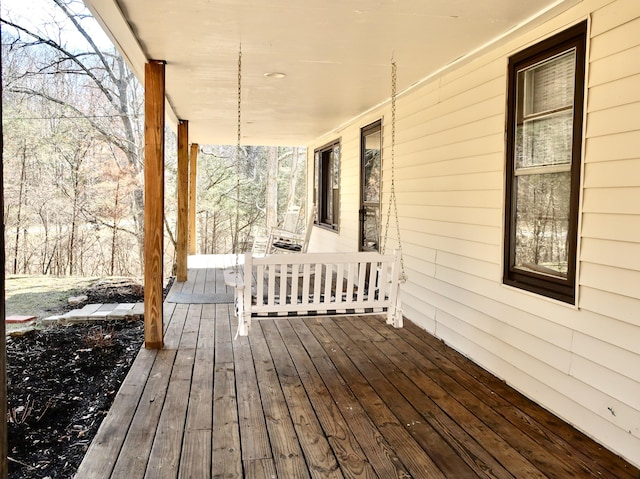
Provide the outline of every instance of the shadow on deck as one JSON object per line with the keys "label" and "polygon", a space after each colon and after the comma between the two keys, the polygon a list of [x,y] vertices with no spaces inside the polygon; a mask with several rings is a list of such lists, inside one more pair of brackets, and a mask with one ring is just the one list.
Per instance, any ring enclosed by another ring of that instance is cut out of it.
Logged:
{"label": "shadow on deck", "polygon": [[[230,304],[165,304],[165,347],[162,351],[141,350],[75,477],[79,479],[102,478],[132,479],[157,477],[186,478],[356,478],[461,478],[582,477],[637,478],[639,471],[503,383],[407,320],[403,329],[393,329],[378,316],[275,319],[254,322],[249,337],[234,339],[236,322]],[[187,282],[173,285],[176,292],[201,295],[226,293],[219,262],[197,267],[194,261]]]}

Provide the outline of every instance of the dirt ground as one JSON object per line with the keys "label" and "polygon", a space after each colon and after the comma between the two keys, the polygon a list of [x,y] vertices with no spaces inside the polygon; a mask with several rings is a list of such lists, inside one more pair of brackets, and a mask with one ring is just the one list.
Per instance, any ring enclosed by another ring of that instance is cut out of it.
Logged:
{"label": "dirt ground", "polygon": [[[143,321],[105,321],[37,329],[7,338],[8,405],[9,413],[9,478],[43,479],[72,478],[142,344],[143,338]],[[143,301],[143,290],[137,282],[108,281],[93,281],[83,290],[73,290],[74,294],[83,293],[90,297],[86,303],[118,303]],[[72,309],[65,300],[46,308],[50,315]]]}

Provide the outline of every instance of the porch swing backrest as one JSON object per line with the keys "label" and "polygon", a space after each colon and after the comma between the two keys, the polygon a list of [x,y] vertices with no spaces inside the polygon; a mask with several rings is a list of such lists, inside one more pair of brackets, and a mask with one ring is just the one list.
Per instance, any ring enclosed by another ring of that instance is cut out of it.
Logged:
{"label": "porch swing backrest", "polygon": [[388,323],[398,327],[402,327],[402,316],[399,304],[399,252],[388,255],[381,255],[376,252],[343,253],[305,253],[290,255],[276,255],[261,257],[245,256],[242,280],[234,283],[236,294],[236,311],[239,323],[238,331],[240,335],[247,335],[252,320],[279,316],[367,314],[386,314]]}

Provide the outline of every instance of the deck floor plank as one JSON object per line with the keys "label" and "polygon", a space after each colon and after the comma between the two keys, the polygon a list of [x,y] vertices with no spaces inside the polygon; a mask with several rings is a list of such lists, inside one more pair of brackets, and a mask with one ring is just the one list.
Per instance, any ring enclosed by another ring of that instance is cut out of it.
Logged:
{"label": "deck floor plank", "polygon": [[[540,435],[536,440],[530,436],[535,435],[536,427],[530,424],[521,423],[513,424],[509,422],[510,408],[497,411],[484,401],[493,402],[492,394],[482,394],[482,386],[461,369],[456,367],[446,373],[441,367],[449,367],[449,363],[442,357],[437,366],[430,368],[430,376],[448,393],[466,404],[471,413],[477,417],[493,432],[503,437],[508,437],[509,444],[547,477],[588,477],[589,473],[581,461],[566,462],[563,457],[555,454],[554,447],[548,446],[547,435]],[[417,337],[412,338],[408,335],[404,337],[413,345],[420,348]],[[521,402],[525,399],[520,395],[515,395]],[[428,361],[421,361],[421,366]]]}
{"label": "deck floor plank", "polygon": [[120,452],[130,425],[142,396],[147,379],[147,372],[151,370],[158,351],[141,349],[133,363],[109,411],[103,421],[86,454],[91,460],[83,461],[76,474],[78,478],[88,478],[86,479],[109,477]]}
{"label": "deck floor plank", "polygon": [[251,350],[255,368],[257,381],[260,393],[260,401],[265,419],[272,453],[278,477],[306,479],[310,478],[309,472],[293,423],[284,395],[281,384],[263,334],[258,324],[250,338]]}
{"label": "deck floor plank", "polygon": [[240,337],[232,342],[234,358],[238,415],[242,447],[242,457],[243,461],[259,459],[272,458],[265,417],[262,406],[253,359],[248,337]]}
{"label": "deck floor plank", "polygon": [[187,349],[178,349],[175,359],[161,414],[159,419],[144,479],[172,479],[177,476],[180,463],[188,401],[184,401],[184,391],[189,390],[191,379],[191,371],[193,366],[195,351]]}
{"label": "deck floor plank", "polygon": [[[404,373],[404,366],[399,367],[390,361],[378,348],[375,341],[371,341],[360,329],[353,326],[353,322],[341,319],[335,321],[332,336],[345,345],[358,344],[353,348],[359,351],[357,355],[350,354],[351,361],[357,362],[360,372],[365,375],[376,391],[402,423],[410,430],[412,435],[424,450],[426,450],[438,469],[447,477],[482,477],[489,467],[481,462],[474,456],[464,458],[468,453],[468,448],[458,444],[441,424],[430,422],[431,415],[422,413],[421,401],[428,402],[428,396],[420,391]],[[431,411],[432,416],[439,411]]]}
{"label": "deck floor plank", "polygon": [[[179,470],[178,479],[211,479],[211,459],[212,429],[185,429]],[[241,476],[232,476],[236,478]]]}
{"label": "deck floor plank", "polygon": [[214,349],[204,347],[196,349],[193,370],[193,378],[190,386],[183,444],[183,450],[178,478],[201,478],[205,479],[211,477],[211,457],[213,422],[213,407]]}
{"label": "deck floor plank", "polygon": [[146,384],[139,405],[133,418],[127,435],[110,477],[136,479],[144,477],[145,472],[169,382],[170,375],[177,351],[178,350],[160,350],[149,374],[149,379]]}
{"label": "deck floor plank", "polygon": [[[399,369],[412,382],[396,381],[396,373],[387,375],[403,395],[412,398],[412,404],[417,405],[423,419],[431,422],[452,445],[469,466],[476,468],[479,477],[493,477],[501,479],[511,479],[515,478],[508,470],[519,470],[521,474],[531,478],[543,478],[544,475],[513,449],[499,436],[491,431],[459,402],[440,387],[415,365],[413,359],[409,358],[402,342],[396,342],[397,338],[387,336],[383,341],[375,341],[376,346],[392,365]],[[382,337],[377,331],[381,324],[359,322],[356,327],[373,340],[373,334]],[[482,438],[481,444],[475,438]],[[420,361],[427,361],[424,357]]]}
{"label": "deck floor plank", "polygon": [[197,294],[203,294],[206,286],[208,269],[206,268],[200,268],[196,270],[197,274],[195,279],[192,293]]}
{"label": "deck floor plank", "polygon": [[260,322],[261,329],[267,342],[264,346],[271,354],[290,416],[301,448],[304,453],[310,474],[313,478],[324,479],[334,478],[339,479],[344,477],[340,471],[337,460],[323,431],[310,400],[306,392],[289,354],[285,344],[273,322]]}
{"label": "deck floor plank", "polygon": [[488,406],[483,402],[483,398],[477,396],[474,390],[470,390],[450,376],[438,370],[430,372],[430,376],[448,393],[467,405],[468,410],[481,421],[492,431],[502,437],[508,437],[509,444],[547,477],[585,477],[585,471],[577,464],[568,465],[558,459],[545,447],[532,439],[521,429],[509,423],[503,415]]}
{"label": "deck floor plank", "polygon": [[223,479],[234,477],[242,477],[243,469],[241,450],[241,444],[235,383],[234,363],[216,363],[215,367],[214,386],[213,426],[212,451],[212,465],[213,477]]}
{"label": "deck floor plank", "polygon": [[212,439],[212,477],[223,479],[239,477],[243,477],[243,466],[242,462],[234,360],[230,320],[229,306],[225,304],[216,304],[213,308],[215,324],[215,337],[213,391],[213,429],[214,433]]}
{"label": "deck floor plank", "polygon": [[[317,338],[320,338],[327,354],[343,377],[364,410],[390,445],[409,472],[414,477],[424,474],[428,477],[445,479],[447,475],[434,462],[430,455],[435,453],[440,446],[436,441],[441,438],[436,434],[430,434],[426,441],[434,441],[428,448],[428,454],[418,440],[418,436],[425,430],[414,426],[419,416],[415,413],[398,418],[392,409],[400,405],[393,401],[406,402],[391,388],[386,380],[375,368],[358,348],[352,346],[352,341],[339,331],[334,321],[329,319],[322,327],[314,327],[313,331]],[[464,465],[464,470],[454,468],[455,473],[447,477],[470,477],[468,469],[457,456],[450,454],[451,465]],[[385,401],[385,397],[391,397],[391,401]],[[413,426],[413,431],[407,430]]]}
{"label": "deck floor plank", "polygon": [[310,356],[317,371],[322,378],[334,401],[338,405],[340,412],[345,419],[349,428],[357,439],[367,458],[380,478],[410,477],[409,473],[386,438],[377,428],[361,406],[359,401],[349,388],[347,380],[343,378],[332,361],[328,357],[326,353],[311,331],[312,328],[317,328],[318,324],[306,324],[308,320],[292,323],[299,337],[303,338],[303,342],[310,352]]}
{"label": "deck floor plank", "polygon": [[371,479],[377,476],[353,433],[336,404],[332,399],[330,393],[315,367],[304,346],[288,321],[280,319],[272,323],[268,322],[262,322],[264,330],[269,331],[275,324],[282,337],[283,344],[274,340],[274,334],[269,334],[271,348],[283,348],[285,344],[295,368],[299,380],[305,389],[314,409],[317,418],[338,461],[344,476],[353,479]]}
{"label": "deck floor plank", "polygon": [[180,341],[179,348],[194,349],[197,347],[203,304],[192,304],[189,305]]}
{"label": "deck floor plank", "polygon": [[[232,304],[164,304],[165,347],[160,352],[141,349],[76,474],[76,479],[131,479],[165,477],[184,479],[237,478],[290,478],[294,477],[368,479],[443,477],[497,479],[560,477],[637,479],[639,470],[613,454],[409,321],[399,330],[386,325],[382,316],[270,318],[253,324],[249,337],[235,338],[237,325]],[[174,283],[172,291],[228,294],[219,264],[231,264],[229,257],[201,257],[206,267],[192,263],[186,283]]]}
{"label": "deck floor plank", "polygon": [[448,348],[434,337],[421,330],[410,322],[405,334],[411,333],[420,339],[422,345],[427,346],[442,358],[446,358],[446,364],[451,364],[452,370],[464,372],[481,381],[480,394],[491,398],[503,407],[502,412],[506,409],[523,416],[517,427],[523,427],[527,430],[533,422],[537,423],[542,431],[542,435],[550,437],[554,443],[566,448],[565,455],[570,456],[583,463],[594,477],[609,477],[638,479],[637,470],[624,461],[611,455],[609,451],[534,402],[519,394],[502,381],[463,356]]}

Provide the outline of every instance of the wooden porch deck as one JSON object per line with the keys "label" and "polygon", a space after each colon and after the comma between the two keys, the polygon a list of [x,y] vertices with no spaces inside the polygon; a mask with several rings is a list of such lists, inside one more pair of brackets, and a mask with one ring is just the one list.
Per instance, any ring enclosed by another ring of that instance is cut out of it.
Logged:
{"label": "wooden porch deck", "polygon": [[[141,350],[78,471],[76,479],[107,478],[354,478],[517,478],[558,477],[638,478],[638,471],[408,321],[398,330],[385,325],[382,317],[334,317],[279,319],[254,322],[249,337],[234,339],[235,325],[231,304],[165,304],[165,347],[162,351]],[[186,293],[225,293],[222,270],[211,267],[189,269],[189,281],[173,287]]]}

